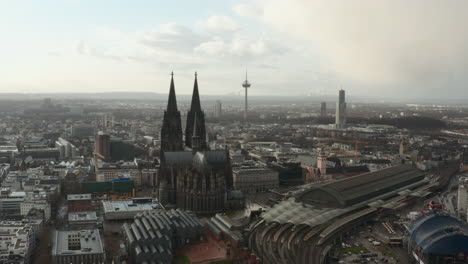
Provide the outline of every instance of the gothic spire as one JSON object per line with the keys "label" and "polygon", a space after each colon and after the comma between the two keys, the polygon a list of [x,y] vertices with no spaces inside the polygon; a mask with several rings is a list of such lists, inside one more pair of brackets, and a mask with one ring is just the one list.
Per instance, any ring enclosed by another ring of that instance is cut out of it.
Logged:
{"label": "gothic spire", "polygon": [[167,105],[167,109],[164,113],[163,119],[163,123],[161,129],[161,160],[165,151],[176,151],[183,150],[182,132],[181,119],[180,113],[177,108],[177,105],[175,91],[173,76],[173,73],[171,73],[171,81],[170,88],[169,97]]}
{"label": "gothic spire", "polygon": [[193,136],[191,137],[195,138],[199,136],[198,134],[197,123],[197,113],[195,112],[194,116],[194,120],[193,124],[194,122],[193,129]]}
{"label": "gothic spire", "polygon": [[[198,142],[198,146],[201,151],[207,149],[206,137],[205,116],[201,106],[198,88],[197,74],[195,71],[195,76],[193,93],[192,98],[190,110],[188,111],[185,132],[185,145],[188,147],[193,148],[192,141],[194,135]],[[194,121],[196,117],[196,122]]]}
{"label": "gothic spire", "polygon": [[198,85],[197,76],[197,72],[195,72],[195,76],[193,92],[192,96],[191,107],[190,109],[192,112],[197,111],[201,111],[201,105],[199,96]]}
{"label": "gothic spire", "polygon": [[174,75],[172,71],[171,74],[171,80],[169,96],[168,101],[167,108],[167,112],[172,112],[177,111],[177,106],[175,90],[173,75]]}

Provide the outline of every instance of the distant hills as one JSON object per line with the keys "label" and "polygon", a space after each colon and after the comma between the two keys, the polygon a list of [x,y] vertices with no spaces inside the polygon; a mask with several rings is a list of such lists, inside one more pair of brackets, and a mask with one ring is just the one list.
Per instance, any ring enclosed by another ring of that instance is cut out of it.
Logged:
{"label": "distant hills", "polygon": [[[85,100],[146,100],[166,101],[168,94],[147,92],[102,92],[98,93],[0,93],[0,101],[11,100],[21,101],[28,100],[41,100],[48,97],[53,99],[66,100],[82,99]],[[390,98],[378,98],[367,96],[358,96],[346,93],[346,102],[351,103],[382,104],[436,104],[459,105],[467,105],[465,98],[454,99],[456,100],[437,98],[438,99],[420,98],[404,98],[400,99]],[[297,103],[318,103],[324,101],[328,103],[332,103],[336,102],[336,95],[299,95],[283,96],[265,95],[261,96],[255,95],[249,95],[249,101],[253,103],[257,102],[282,103],[290,104]],[[219,100],[223,102],[243,102],[244,98],[244,93],[237,94],[229,93],[230,94],[211,95],[201,94],[201,99],[206,101]],[[191,94],[177,94],[178,101],[189,101],[191,98]]]}

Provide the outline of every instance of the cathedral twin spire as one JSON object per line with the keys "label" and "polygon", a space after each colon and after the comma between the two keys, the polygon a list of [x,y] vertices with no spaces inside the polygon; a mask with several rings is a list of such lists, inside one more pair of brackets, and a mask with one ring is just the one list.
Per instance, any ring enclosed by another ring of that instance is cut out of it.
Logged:
{"label": "cathedral twin spire", "polygon": [[[171,72],[171,81],[167,109],[164,114],[163,125],[161,132],[161,154],[166,151],[179,151],[183,150],[182,135],[180,113],[177,108],[175,89],[173,75]],[[190,109],[187,115],[187,120],[185,132],[185,146],[195,150],[207,150],[206,136],[205,117],[201,107],[198,88],[197,74],[195,71],[195,78],[191,104]]]}
{"label": "cathedral twin spire", "polygon": [[182,132],[181,119],[180,111],[178,111],[177,106],[173,76],[173,73],[171,73],[171,82],[169,95],[167,109],[164,113],[163,121],[160,138],[161,142],[161,156],[162,158],[165,151],[178,151],[183,150]]}
{"label": "cathedral twin spire", "polygon": [[193,87],[192,99],[191,104],[190,111],[201,111],[201,105],[199,95],[198,87],[197,72],[195,72],[194,89]]}
{"label": "cathedral twin spire", "polygon": [[[193,148],[192,140],[195,133],[199,139],[199,144],[197,147],[201,150],[207,150],[206,136],[205,117],[204,113],[201,108],[200,98],[199,95],[198,86],[197,73],[195,72],[194,88],[193,89],[191,105],[187,115],[187,119],[185,131],[185,145],[190,148]],[[197,119],[197,122],[194,120]]]}
{"label": "cathedral twin spire", "polygon": [[172,71],[171,74],[171,79],[169,96],[168,101],[167,108],[167,112],[171,112],[178,111],[177,108],[177,103],[176,98],[174,81],[173,76],[174,75]]}

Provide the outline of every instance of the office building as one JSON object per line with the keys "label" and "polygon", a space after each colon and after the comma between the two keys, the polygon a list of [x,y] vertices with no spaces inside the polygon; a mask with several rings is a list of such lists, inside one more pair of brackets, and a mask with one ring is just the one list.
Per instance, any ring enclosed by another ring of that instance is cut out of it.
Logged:
{"label": "office building", "polygon": [[38,161],[58,161],[60,158],[60,154],[61,156],[60,150],[57,148],[50,148],[44,147],[46,148],[25,148],[23,152],[26,157],[30,155],[32,159]]}
{"label": "office building", "polygon": [[92,204],[92,198],[91,194],[87,193],[89,194],[71,194],[67,195],[67,199],[68,211],[70,212],[92,211],[94,208]]}
{"label": "office building", "polygon": [[94,135],[95,135],[95,128],[92,126],[90,125],[78,124],[72,126],[71,133],[73,137],[90,137]]}
{"label": "office building", "polygon": [[98,229],[91,230],[67,231],[55,231],[53,235],[52,256],[52,263],[55,264],[88,264],[105,263],[105,255],[103,242]]}
{"label": "office building", "polygon": [[29,221],[25,220],[23,221],[0,221],[0,232],[1,236],[0,243],[0,263],[13,264],[24,264],[31,263],[31,259],[35,246],[36,237],[40,231],[41,221]]}
{"label": "office building", "polygon": [[95,152],[96,156],[105,160],[110,160],[111,155],[110,154],[110,135],[99,132],[97,136],[96,135],[95,148]]}
{"label": "office building", "polygon": [[51,208],[50,203],[44,200],[38,200],[36,201],[24,201],[24,202],[20,204],[20,213],[23,217],[24,216],[28,215],[31,210],[34,209],[42,211],[44,214],[44,221],[47,222],[50,220],[51,216]]}
{"label": "office building", "polygon": [[101,182],[124,178],[131,179],[140,184],[141,179],[137,164],[134,162],[104,162],[100,159],[96,159],[96,163],[94,163],[96,176],[96,181]]}
{"label": "office building", "polygon": [[5,161],[3,162],[8,162],[13,159],[13,158],[19,154],[19,151],[17,146],[11,143],[7,145],[1,145],[0,148],[0,158]]}
{"label": "office building", "polygon": [[68,141],[62,138],[58,138],[58,139],[55,143],[55,148],[57,148],[59,150],[60,154],[60,158],[63,159],[69,158],[76,157],[80,155],[80,150]]}
{"label": "office building", "polygon": [[138,214],[158,209],[162,209],[161,205],[157,201],[150,198],[134,198],[130,200],[110,200],[102,201],[102,205],[104,212],[104,216],[105,220],[126,220],[134,218]]}
{"label": "office building", "polygon": [[159,163],[157,166],[156,164],[140,160],[136,160],[138,167],[140,175],[140,181],[141,185],[149,187],[156,187],[158,183],[157,180],[158,180],[159,172]]}
{"label": "office building", "polygon": [[345,95],[345,91],[343,90],[339,90],[338,98],[338,102],[336,104],[336,114],[335,119],[336,117],[335,125],[337,129],[342,129],[346,128],[346,108]]}
{"label": "office building", "polygon": [[217,118],[221,118],[222,114],[222,105],[221,101],[217,100],[219,101],[216,101],[214,111],[214,117]]}
{"label": "office building", "polygon": [[121,139],[122,138],[112,138],[110,141],[110,156],[112,160],[117,161],[125,161],[134,160],[136,154],[135,147],[130,141]]}
{"label": "office building", "polygon": [[71,228],[76,229],[92,229],[98,227],[98,219],[97,215],[95,211],[83,211],[81,212],[72,212],[68,213],[68,223]]}
{"label": "office building", "polygon": [[134,184],[132,180],[127,179],[118,179],[110,181],[98,182],[94,182],[90,181],[81,183],[81,192],[86,193],[91,193],[95,196],[108,197],[114,199],[124,199],[133,197],[135,195]]}
{"label": "office building", "polygon": [[262,192],[266,191],[270,189],[278,188],[279,184],[279,173],[260,164],[256,163],[251,163],[243,162],[245,163],[233,167],[233,186],[235,190],[240,190],[245,193],[249,193]]}
{"label": "office building", "polygon": [[44,137],[38,136],[34,136],[27,138],[23,143],[23,147],[26,149],[34,149],[47,148],[47,141]]}
{"label": "office building", "polygon": [[25,201],[26,193],[24,192],[11,192],[6,196],[2,196],[0,199],[0,216],[5,217],[11,217],[20,216],[21,214],[21,204]]}
{"label": "office building", "polygon": [[321,102],[320,113],[320,117],[323,118],[327,117],[327,111],[326,102]]}

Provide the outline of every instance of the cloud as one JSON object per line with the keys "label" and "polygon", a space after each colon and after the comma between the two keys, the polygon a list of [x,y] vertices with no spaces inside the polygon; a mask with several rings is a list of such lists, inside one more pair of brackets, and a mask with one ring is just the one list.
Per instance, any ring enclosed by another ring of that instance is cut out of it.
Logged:
{"label": "cloud", "polygon": [[76,46],[76,50],[78,54],[83,55],[87,53],[85,44],[83,40],[82,40],[78,42]]}
{"label": "cloud", "polygon": [[[174,23],[163,24],[156,30],[127,32],[112,28],[98,28],[91,38],[79,41],[76,46],[77,54],[83,56],[92,56],[98,58],[124,62],[129,61],[147,63],[158,65],[171,65],[175,63],[191,65],[207,63],[226,63],[225,58],[229,59],[231,63],[243,64],[248,61],[253,61],[260,58],[275,57],[285,54],[286,49],[282,44],[264,35],[258,36],[252,36],[244,32],[231,32],[231,34],[216,34],[210,31],[197,32],[186,26]],[[225,28],[235,29],[231,26]],[[205,21],[211,21],[210,17]]]}
{"label": "cloud", "polygon": [[216,56],[225,57],[227,56],[245,59],[253,59],[268,56],[279,56],[284,54],[286,48],[272,40],[264,37],[252,38],[238,36],[234,36],[231,40],[227,41],[217,38],[204,42],[194,48],[194,52],[210,56]]}
{"label": "cloud", "polygon": [[47,55],[53,57],[59,57],[63,55],[58,51],[54,51],[56,50],[47,52]]}
{"label": "cloud", "polygon": [[77,54],[83,56],[90,56],[102,59],[108,59],[116,61],[125,62],[150,63],[154,65],[170,65],[177,61],[184,59],[186,63],[190,63],[193,59],[193,48],[207,39],[195,33],[189,28],[179,24],[171,23],[167,24],[162,24],[157,30],[137,31],[123,31],[113,28],[109,28],[105,27],[96,29],[90,37],[84,40],[79,41],[76,47]]}
{"label": "cloud", "polygon": [[175,23],[167,23],[160,25],[160,33],[164,35],[173,35],[177,36],[187,34],[192,34],[192,32],[190,29],[183,25]]}
{"label": "cloud", "polygon": [[173,23],[163,24],[158,31],[140,32],[137,36],[133,36],[140,42],[151,48],[160,49],[171,50],[179,52],[190,52],[192,48],[205,40],[201,35],[195,33],[189,28],[182,25]]}
{"label": "cloud", "polygon": [[229,33],[234,32],[240,29],[240,25],[233,19],[230,17],[222,15],[213,15],[204,20],[199,23],[202,28],[207,31],[216,34]]}
{"label": "cloud", "polygon": [[253,4],[247,4],[243,3],[245,4],[238,4],[233,7],[234,12],[238,14],[239,16],[251,18],[261,18],[263,14],[263,10],[260,7]]}
{"label": "cloud", "polygon": [[195,53],[200,53],[204,55],[215,56],[224,56],[228,51],[228,44],[223,41],[224,40],[218,39],[212,39],[214,40],[207,41],[202,43],[198,46],[194,48]]}
{"label": "cloud", "polygon": [[[468,1],[450,0],[443,1],[435,0],[403,0],[381,1],[370,0],[350,1],[331,0],[327,1],[317,0],[268,0],[270,1],[253,2],[253,4],[261,3],[263,12],[260,20],[289,35],[307,41],[312,49],[316,51],[325,62],[323,66],[338,74],[342,79],[371,84],[418,84],[430,85],[447,83],[467,83],[468,29],[466,25],[466,10],[468,10]],[[248,14],[246,5],[234,9],[241,14]]]}
{"label": "cloud", "polygon": [[[285,47],[282,42],[265,32],[251,32],[247,30],[241,30],[230,32],[216,33],[196,24],[189,26],[173,23],[163,24],[152,30],[129,31],[110,27],[100,27],[89,33],[80,41],[74,43],[74,51],[71,59],[76,61],[74,68],[80,67],[80,72],[85,71],[90,77],[82,87],[92,86],[94,81],[111,90],[124,89],[126,85],[143,87],[152,91],[156,85],[161,92],[166,91],[168,73],[174,69],[178,75],[177,81],[180,86],[187,90],[181,92],[190,92],[191,85],[183,85],[193,81],[193,71],[197,69],[203,76],[205,93],[223,93],[227,91],[236,91],[240,89],[239,82],[242,78],[246,67],[259,79],[269,80],[262,84],[257,80],[255,93],[261,93],[275,88],[271,85],[279,85],[283,82],[275,82],[269,78],[290,64],[286,63],[295,54]],[[109,78],[113,75],[118,75],[120,82],[113,85]],[[65,57],[62,63],[67,63]],[[123,80],[126,75],[129,79]],[[223,86],[221,91],[219,85]],[[75,73],[66,73],[72,75]]]}

